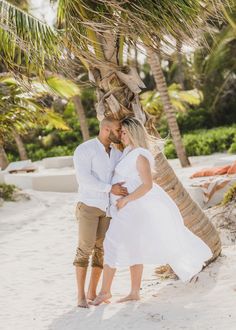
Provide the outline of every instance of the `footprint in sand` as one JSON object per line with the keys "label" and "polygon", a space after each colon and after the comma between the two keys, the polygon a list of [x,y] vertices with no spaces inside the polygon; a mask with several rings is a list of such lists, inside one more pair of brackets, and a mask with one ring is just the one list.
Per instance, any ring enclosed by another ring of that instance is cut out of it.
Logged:
{"label": "footprint in sand", "polygon": [[146,318],[148,320],[155,322],[160,322],[164,320],[164,316],[160,314],[156,313],[151,313],[153,314],[148,314]]}

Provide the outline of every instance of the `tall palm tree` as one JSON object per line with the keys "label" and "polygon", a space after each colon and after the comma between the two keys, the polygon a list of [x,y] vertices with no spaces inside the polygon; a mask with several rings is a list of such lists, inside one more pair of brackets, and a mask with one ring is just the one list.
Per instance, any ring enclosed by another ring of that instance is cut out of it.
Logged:
{"label": "tall palm tree", "polygon": [[8,165],[9,163],[7,155],[4,148],[4,144],[2,140],[0,140],[0,170],[4,170]]}
{"label": "tall palm tree", "polygon": [[148,56],[148,60],[151,68],[157,88],[160,94],[161,99],[163,104],[163,108],[166,116],[168,125],[172,136],[176,151],[178,157],[182,166],[185,167],[190,166],[190,162],[187,156],[185,148],[182,141],[181,135],[177,121],[174,108],[173,107],[168,93],[168,89],[167,85],[162,69],[161,65],[160,52],[158,51],[155,52],[150,46],[146,46]]}
{"label": "tall palm tree", "polygon": [[213,121],[215,121],[219,124],[223,120],[229,124],[236,119],[235,112],[235,83],[236,65],[235,61],[236,51],[236,1],[232,1],[232,6],[230,10],[224,7],[222,11],[226,21],[220,23],[216,22],[213,26],[213,32],[210,34],[206,34],[207,45],[203,44],[201,48],[197,49],[195,53],[195,72],[199,79],[203,93],[206,97],[204,98],[203,107],[209,109],[212,114]]}
{"label": "tall palm tree", "polygon": [[19,154],[21,160],[27,160],[28,158],[27,152],[22,139],[19,133],[15,130],[12,132],[13,138],[14,136],[15,143],[16,143]]}
{"label": "tall palm tree", "polygon": [[[7,57],[6,62],[13,63],[11,67],[16,68],[14,59],[8,49],[20,47],[22,51],[32,53],[32,66],[40,55],[37,72],[41,73],[53,58],[60,60],[71,52],[74,57],[78,57],[88,70],[90,79],[97,86],[97,116],[99,120],[107,116],[112,116],[116,118],[121,118],[128,115],[132,115],[140,119],[145,125],[149,131],[155,134],[155,130],[150,117],[143,111],[138,95],[144,85],[134,68],[125,65],[124,56],[126,49],[126,44],[140,36],[144,36],[155,50],[157,37],[166,41],[165,36],[170,35],[176,37],[176,31],[182,31],[183,38],[186,30],[191,31],[199,26],[199,13],[203,2],[195,1],[148,1],[144,0],[119,2],[114,0],[106,0],[102,1],[96,0],[60,0],[58,10],[58,24],[64,28],[65,34],[60,38],[61,34],[51,30],[43,24],[12,7],[7,5],[5,1],[1,0],[0,3],[9,14],[5,20],[1,20],[2,6],[0,10],[0,26],[11,44],[7,49],[4,45],[0,45]],[[156,154],[156,174],[154,178],[173,198],[180,209],[186,225],[195,233],[201,237],[211,248],[215,258],[219,255],[221,248],[219,236],[214,227],[199,206],[193,201],[176,176],[163,154]],[[18,31],[19,22],[25,22]],[[23,63],[26,67],[29,71],[29,63]],[[13,40],[11,30],[13,35],[18,37]]]}
{"label": "tall palm tree", "polygon": [[183,44],[181,39],[180,36],[177,40],[176,38],[176,45],[177,63],[178,66],[177,71],[177,81],[180,85],[183,91],[185,89],[184,82],[184,68],[182,54],[182,48]]}

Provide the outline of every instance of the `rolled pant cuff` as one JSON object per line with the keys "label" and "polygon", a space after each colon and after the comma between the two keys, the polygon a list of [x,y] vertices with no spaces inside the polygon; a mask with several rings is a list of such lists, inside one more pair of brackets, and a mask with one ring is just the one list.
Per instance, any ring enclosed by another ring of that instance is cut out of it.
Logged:
{"label": "rolled pant cuff", "polygon": [[73,263],[74,266],[78,267],[82,267],[87,268],[89,263],[88,261],[81,261],[75,260]]}
{"label": "rolled pant cuff", "polygon": [[102,264],[92,263],[91,267],[95,267],[103,269],[103,265]]}

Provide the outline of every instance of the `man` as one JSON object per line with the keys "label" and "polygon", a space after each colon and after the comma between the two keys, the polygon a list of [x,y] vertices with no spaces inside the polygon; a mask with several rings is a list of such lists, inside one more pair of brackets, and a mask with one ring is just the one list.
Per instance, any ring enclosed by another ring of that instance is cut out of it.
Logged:
{"label": "man", "polygon": [[[118,120],[104,118],[100,124],[100,129],[98,137],[85,142],[78,146],[74,153],[74,164],[76,173],[76,177],[79,185],[79,200],[76,210],[76,215],[79,225],[79,241],[76,256],[73,264],[76,266],[76,275],[78,291],[78,307],[88,308],[88,300],[95,300],[97,286],[103,267],[103,243],[107,229],[108,229],[110,220],[109,213],[109,193],[122,196],[128,195],[126,188],[121,185],[125,182],[111,185],[111,180],[114,169],[121,156],[121,152],[113,147],[110,143],[120,143],[120,134],[121,126]],[[87,269],[89,262],[89,258],[92,254],[92,268],[90,281],[87,296],[85,294],[85,284]]]}

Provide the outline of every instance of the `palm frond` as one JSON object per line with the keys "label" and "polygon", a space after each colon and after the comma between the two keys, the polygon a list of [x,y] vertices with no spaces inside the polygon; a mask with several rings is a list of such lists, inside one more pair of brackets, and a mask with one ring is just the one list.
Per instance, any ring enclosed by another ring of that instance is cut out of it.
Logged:
{"label": "palm frond", "polygon": [[11,69],[23,74],[25,69],[29,73],[34,72],[40,76],[42,72],[47,67],[54,68],[59,65],[58,62],[60,62],[63,50],[62,39],[59,31],[53,29],[44,23],[20,9],[10,4],[6,1],[0,0],[0,46],[1,58]]}
{"label": "palm frond", "polygon": [[68,130],[69,128],[59,114],[55,113],[52,109],[48,108],[41,102],[41,98],[48,92],[47,86],[42,85],[38,82],[34,82],[33,87],[30,91],[23,88],[15,78],[8,73],[0,75],[0,139],[5,140],[11,137],[14,131],[17,131],[22,134],[26,133],[30,129],[36,126],[40,126],[49,125],[57,129]]}
{"label": "palm frond", "polygon": [[72,81],[63,77],[57,76],[52,76],[46,79],[47,83],[52,90],[62,97],[68,99],[76,95],[78,95],[80,94],[80,90],[79,86]]}
{"label": "palm frond", "polygon": [[[118,36],[123,35],[130,41],[134,41],[138,37],[145,39],[154,47],[157,42],[157,38],[168,44],[167,36],[184,39],[196,36],[196,33],[202,24],[203,20],[207,18],[207,4],[211,3],[215,4],[214,9],[217,15],[217,7],[219,12],[219,4],[222,1],[200,1],[196,0],[184,1],[177,1],[139,0],[135,1],[95,0],[60,0],[58,10],[63,13],[63,18],[67,35],[70,41],[78,45],[85,51],[88,49],[88,44],[95,49],[100,44],[104,48],[105,44],[101,41],[101,37],[108,31],[113,34]],[[90,30],[96,33],[96,41],[91,39]]]}
{"label": "palm frond", "polygon": [[206,63],[205,72],[206,74],[210,74],[211,72],[221,68],[226,65],[225,64],[230,58],[232,53],[230,47],[236,39],[236,34],[233,28],[229,25],[219,32],[214,41],[214,45],[211,50],[207,59]]}
{"label": "palm frond", "polygon": [[[197,89],[182,91],[179,85],[174,83],[168,87],[168,91],[171,102],[176,111],[180,111],[183,112],[187,110],[188,105],[199,105],[202,99],[202,94]],[[158,117],[159,118],[163,111],[163,104],[159,92],[155,91],[148,91],[141,94],[141,102],[147,112]]]}

